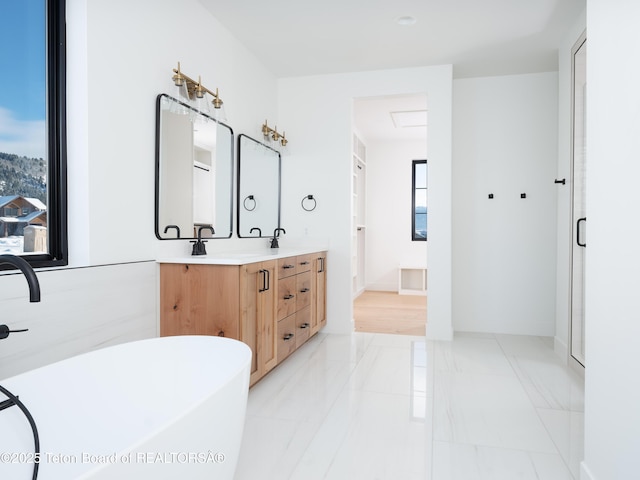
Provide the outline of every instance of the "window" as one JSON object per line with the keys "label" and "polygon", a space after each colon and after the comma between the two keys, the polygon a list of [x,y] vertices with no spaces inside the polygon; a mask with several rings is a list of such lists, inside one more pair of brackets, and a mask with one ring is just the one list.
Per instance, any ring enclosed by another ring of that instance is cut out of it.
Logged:
{"label": "window", "polygon": [[66,162],[66,118],[65,95],[66,86],[65,43],[65,0],[22,0],[15,2],[1,2],[0,7],[0,41],[4,46],[0,52],[0,64],[8,68],[11,73],[0,76],[0,213],[0,252],[20,255],[34,266],[67,265]]}
{"label": "window", "polygon": [[412,163],[412,241],[427,241],[427,160],[414,160]]}

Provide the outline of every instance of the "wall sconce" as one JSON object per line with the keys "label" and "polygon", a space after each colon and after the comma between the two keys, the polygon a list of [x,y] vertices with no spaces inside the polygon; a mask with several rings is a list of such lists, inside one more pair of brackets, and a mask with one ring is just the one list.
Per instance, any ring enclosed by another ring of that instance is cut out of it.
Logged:
{"label": "wall sconce", "polygon": [[[223,108],[223,102],[216,87],[215,93],[207,88],[202,83],[199,75],[197,82],[185,74],[180,69],[180,63],[179,61],[177,69],[173,69],[174,74],[172,79],[177,90],[175,94],[176,99],[185,103],[204,114],[211,115],[217,120],[223,121],[227,119]],[[211,112],[207,99],[207,93],[212,97],[212,104],[215,111]],[[189,113],[185,111],[175,113]]]}
{"label": "wall sconce", "polygon": [[273,141],[274,143],[279,144],[283,147],[287,146],[288,141],[285,136],[285,132],[279,133],[276,128],[278,127],[270,128],[267,123],[266,119],[265,122],[262,126],[262,133],[266,140],[270,143]]}

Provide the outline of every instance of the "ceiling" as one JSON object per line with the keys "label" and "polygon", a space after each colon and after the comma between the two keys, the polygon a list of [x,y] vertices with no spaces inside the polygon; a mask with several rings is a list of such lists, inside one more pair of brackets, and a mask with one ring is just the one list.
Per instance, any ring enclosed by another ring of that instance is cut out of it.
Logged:
{"label": "ceiling", "polygon": [[[552,71],[557,70],[557,46],[567,29],[584,9],[586,0],[329,0],[317,1],[293,0],[198,0],[277,77],[299,76],[446,64],[453,64],[454,78]],[[413,16],[416,21],[414,25],[402,26],[395,21],[401,16]]]}
{"label": "ceiling", "polygon": [[[321,1],[289,0],[199,0],[225,27],[277,77],[301,76],[446,64],[452,64],[454,78],[556,71],[558,67],[557,48],[567,29],[584,10],[586,0],[325,0]],[[426,136],[426,130],[416,128],[383,130],[381,126],[390,121],[389,112],[401,109],[414,110],[427,98],[417,98],[418,105],[410,106],[406,97],[363,99],[354,102],[354,116],[356,124],[365,137],[383,135],[400,138]],[[397,19],[409,15],[416,20],[413,25],[399,25]]]}
{"label": "ceiling", "polygon": [[354,99],[353,108],[353,120],[358,133],[366,143],[374,139],[383,141],[422,140],[427,138],[427,126],[419,126],[397,127],[393,120],[390,112],[411,112],[427,110],[427,93],[420,95],[405,95],[358,98]]}

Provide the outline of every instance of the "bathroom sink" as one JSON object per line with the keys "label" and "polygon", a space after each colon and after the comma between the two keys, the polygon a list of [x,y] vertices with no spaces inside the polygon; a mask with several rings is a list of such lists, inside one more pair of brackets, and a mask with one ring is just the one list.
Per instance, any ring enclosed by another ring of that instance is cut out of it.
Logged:
{"label": "bathroom sink", "polygon": [[[39,480],[82,478],[101,479],[123,478],[184,479],[233,479],[243,429],[248,391],[251,350],[244,343],[226,338],[206,336],[177,336],[150,339],[109,347],[65,360],[1,381],[1,385],[17,395],[30,411],[38,427],[41,446]],[[0,411],[0,479],[31,479],[34,447],[30,426],[16,405]],[[6,399],[0,392],[0,402]]]}

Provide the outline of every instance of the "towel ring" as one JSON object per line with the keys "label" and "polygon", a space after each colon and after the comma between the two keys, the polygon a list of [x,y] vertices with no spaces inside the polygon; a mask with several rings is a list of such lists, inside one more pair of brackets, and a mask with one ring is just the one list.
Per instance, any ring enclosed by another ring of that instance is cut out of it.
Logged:
{"label": "towel ring", "polygon": [[[317,202],[313,195],[308,195],[302,198],[301,204],[302,208],[306,211],[314,211],[317,205]],[[311,208],[307,208],[307,206],[305,206],[305,200],[309,200],[313,202]]]}
{"label": "towel ring", "polygon": [[[257,203],[254,197],[254,195],[249,195],[244,199],[243,204],[244,208],[248,211],[252,211],[256,209]],[[248,201],[252,201],[253,203],[252,207],[250,209],[247,205],[247,203]]]}

